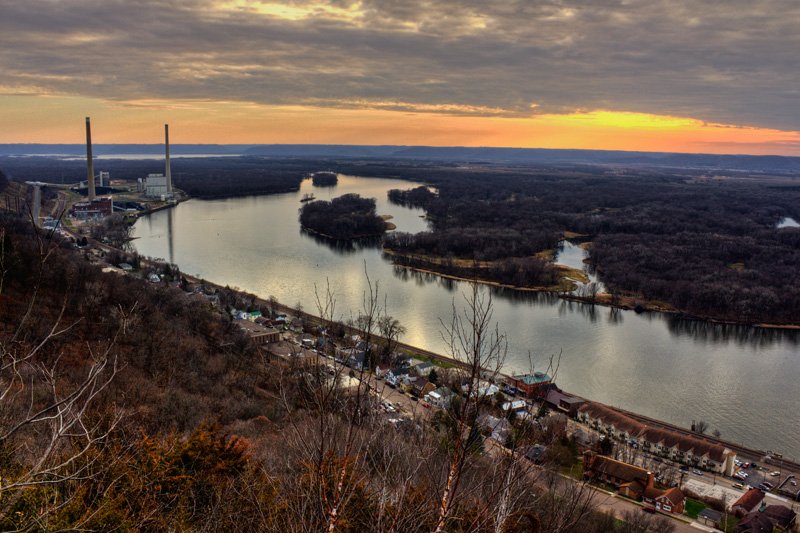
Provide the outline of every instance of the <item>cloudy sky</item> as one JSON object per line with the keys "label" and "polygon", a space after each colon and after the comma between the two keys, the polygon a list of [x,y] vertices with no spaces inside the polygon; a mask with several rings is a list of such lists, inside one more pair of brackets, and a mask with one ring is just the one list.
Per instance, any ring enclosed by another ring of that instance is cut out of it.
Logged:
{"label": "cloudy sky", "polygon": [[0,0],[0,142],[82,142],[84,116],[92,116],[94,142],[160,142],[164,123],[169,123],[172,142],[392,144],[584,148],[800,155],[800,3],[796,0],[548,0],[365,0],[283,1],[217,0]]}

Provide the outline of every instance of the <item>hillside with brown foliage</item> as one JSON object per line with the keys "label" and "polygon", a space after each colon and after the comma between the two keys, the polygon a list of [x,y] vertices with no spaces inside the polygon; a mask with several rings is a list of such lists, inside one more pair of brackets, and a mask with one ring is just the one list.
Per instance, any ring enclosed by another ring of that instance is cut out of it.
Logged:
{"label": "hillside with brown foliage", "polygon": [[[362,531],[508,531],[628,531],[610,516],[595,512],[590,492],[583,485],[563,482],[558,465],[576,460],[575,446],[567,439],[549,440],[553,465],[535,469],[521,454],[522,446],[544,438],[523,421],[515,423],[514,448],[476,444],[475,419],[481,411],[498,413],[496,405],[473,395],[476,376],[502,352],[502,338],[491,333],[491,302],[472,301],[472,318],[450,330],[455,338],[471,329],[479,341],[463,345],[471,365],[453,381],[470,384],[453,406],[429,422],[417,417],[389,424],[364,385],[344,392],[324,367],[299,369],[267,365],[260,352],[230,319],[204,302],[196,303],[182,290],[165,283],[150,284],[136,276],[105,273],[84,254],[51,234],[35,231],[21,218],[7,215],[0,226],[0,530],[41,531]],[[367,336],[381,311],[375,310],[363,322]],[[233,291],[219,292],[232,304],[242,297]]]}

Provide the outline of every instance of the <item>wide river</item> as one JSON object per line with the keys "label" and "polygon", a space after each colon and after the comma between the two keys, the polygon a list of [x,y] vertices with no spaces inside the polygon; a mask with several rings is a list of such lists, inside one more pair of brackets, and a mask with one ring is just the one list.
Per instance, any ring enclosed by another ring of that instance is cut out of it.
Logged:
{"label": "wide river", "polygon": [[[551,295],[482,287],[493,294],[494,319],[507,337],[508,351],[503,371],[510,373],[544,370],[551,355],[560,357],[555,380],[562,390],[689,428],[693,420],[703,420],[729,440],[750,446],[779,451],[795,461],[800,455],[800,336],[795,332],[710,324],[653,313],[637,313],[567,302]],[[368,283],[365,272],[378,287],[390,313],[408,330],[401,341],[446,355],[440,319],[446,322],[452,317],[453,303],[461,309],[469,285],[394,267],[376,246],[338,247],[304,234],[298,224],[299,199],[307,192],[325,200],[352,192],[377,199],[378,213],[392,215],[398,231],[417,232],[427,229],[422,210],[390,205],[385,194],[391,188],[407,189],[419,185],[405,181],[340,176],[337,187],[316,188],[306,179],[298,193],[206,201],[191,200],[140,219],[135,226],[135,245],[140,254],[170,260],[187,273],[276,300],[317,315],[314,293],[329,284],[335,293],[337,318],[348,320],[360,310]],[[582,250],[567,243],[557,262],[581,268]]]}

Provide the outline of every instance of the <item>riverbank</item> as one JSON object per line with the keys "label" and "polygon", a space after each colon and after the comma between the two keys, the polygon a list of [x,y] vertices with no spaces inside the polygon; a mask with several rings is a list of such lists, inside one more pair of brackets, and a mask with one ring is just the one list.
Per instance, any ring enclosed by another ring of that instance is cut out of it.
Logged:
{"label": "riverbank", "polygon": [[554,265],[561,275],[562,282],[557,285],[543,286],[518,286],[499,282],[477,277],[468,277],[449,274],[439,271],[401,263],[402,258],[428,263],[433,266],[439,265],[443,267],[447,265],[462,269],[490,269],[495,263],[486,261],[469,261],[461,259],[444,259],[424,254],[406,254],[389,249],[383,247],[383,253],[391,258],[394,265],[417,272],[436,275],[448,279],[504,288],[520,291],[535,292],[553,292],[572,291],[577,288],[577,283],[585,283],[589,281],[585,272],[562,265]]}
{"label": "riverbank", "polygon": [[[616,407],[611,407],[649,426],[663,429],[676,434],[698,438],[712,443],[721,445],[750,460],[770,462],[764,459],[767,453],[762,449],[757,449],[709,435],[699,434],[688,428],[680,426]],[[254,305],[266,308],[274,307],[277,311],[292,316],[303,316],[307,322],[327,327],[335,325],[342,327],[349,335],[365,334],[358,329],[335,321],[331,321],[295,308],[277,302],[254,296]],[[460,368],[468,371],[471,367],[468,362],[427,350],[402,342],[396,342],[397,349],[405,352],[410,356],[417,359],[429,361],[435,365],[444,368]],[[496,383],[505,383],[510,375],[499,372],[493,377]],[[380,344],[388,341],[380,335],[371,335],[372,341]],[[800,471],[800,465],[787,459],[782,461],[786,467],[796,467]],[[588,398],[562,391],[566,394],[588,402],[598,403]],[[219,285],[204,279],[203,283],[208,287],[223,288]],[[187,279],[191,282],[200,284],[200,280],[192,276],[186,275]]]}
{"label": "riverbank", "polygon": [[[391,257],[394,265],[417,272],[434,275],[458,281],[475,282],[485,285],[525,292],[551,292],[558,293],[558,297],[564,300],[625,310],[631,310],[638,313],[647,312],[655,312],[682,317],[691,320],[705,321],[710,323],[749,326],[760,328],[794,330],[800,330],[800,324],[774,324],[732,319],[709,315],[697,315],[674,307],[667,302],[645,299],[638,296],[606,293],[598,293],[594,295],[581,295],[573,293],[578,287],[577,283],[589,283],[589,278],[584,271],[563,265],[554,265],[560,272],[564,283],[554,286],[543,286],[523,287],[501,283],[481,278],[470,278],[449,274],[430,268],[423,268],[398,262],[400,258],[418,259],[432,265],[443,265],[450,260],[424,254],[407,254],[384,248],[382,253]],[[454,259],[451,264],[465,268],[475,266],[485,269],[491,268],[493,262],[478,262],[459,259]],[[577,246],[585,251],[591,247],[592,242],[584,242]],[[555,251],[546,251],[543,256],[551,262]],[[585,260],[585,264],[591,264]]]}
{"label": "riverbank", "polygon": [[600,293],[595,296],[585,296],[573,294],[559,294],[559,297],[565,300],[578,302],[589,305],[597,305],[625,310],[632,310],[637,313],[648,312],[655,312],[678,316],[684,319],[702,321],[717,324],[735,325],[769,329],[800,330],[800,325],[790,324],[786,325],[741,321],[710,316],[696,315],[676,308],[665,302],[647,300],[633,296],[627,296],[615,294]]}

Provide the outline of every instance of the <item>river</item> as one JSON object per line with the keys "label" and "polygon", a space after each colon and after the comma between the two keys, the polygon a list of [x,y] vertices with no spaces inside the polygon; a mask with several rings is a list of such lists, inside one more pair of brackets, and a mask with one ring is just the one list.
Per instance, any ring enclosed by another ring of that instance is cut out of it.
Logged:
{"label": "river", "polygon": [[[749,446],[777,451],[792,459],[800,459],[800,336],[797,332],[705,323],[654,313],[637,313],[564,301],[551,294],[504,290],[484,286],[481,290],[493,293],[494,319],[508,338],[508,352],[503,370],[508,373],[544,370],[551,355],[560,359],[555,381],[565,391],[686,427],[701,418],[726,439]],[[300,191],[286,194],[205,201],[194,199],[140,219],[135,226],[135,246],[141,254],[176,262],[184,272],[280,301],[317,315],[314,293],[329,284],[336,297],[336,318],[347,320],[355,316],[363,301],[368,277],[377,285],[390,313],[408,330],[401,341],[446,355],[440,320],[449,321],[453,303],[462,308],[467,284],[394,267],[375,244],[336,246],[302,232],[298,222],[299,199],[307,192],[325,200],[352,192],[377,199],[378,213],[392,215],[398,231],[418,232],[427,229],[422,210],[389,204],[385,191],[417,187],[408,181],[340,176],[337,187],[319,188],[304,180]],[[567,242],[558,258],[564,265],[581,267],[582,250]]]}

